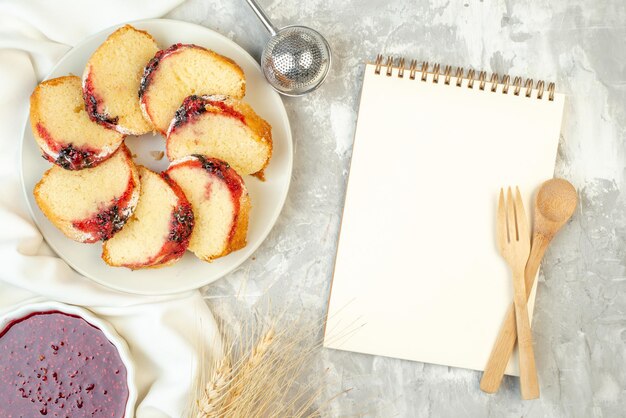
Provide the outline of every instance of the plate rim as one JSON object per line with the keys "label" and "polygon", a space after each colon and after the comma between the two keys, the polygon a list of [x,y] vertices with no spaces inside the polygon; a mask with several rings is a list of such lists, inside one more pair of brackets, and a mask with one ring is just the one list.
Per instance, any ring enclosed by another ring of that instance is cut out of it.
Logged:
{"label": "plate rim", "polygon": [[[22,125],[19,147],[18,168],[22,191],[29,214],[46,244],[54,251],[55,255],[64,261],[71,269],[90,280],[107,288],[129,294],[150,296],[174,295],[196,290],[220,280],[241,266],[245,261],[249,260],[265,241],[276,224],[284,208],[291,185],[293,170],[294,151],[293,136],[289,117],[280,94],[271,88],[271,94],[277,96],[281,104],[279,112],[283,114],[283,120],[285,124],[287,136],[286,140],[288,160],[288,174],[286,183],[280,196],[280,202],[267,225],[261,234],[258,242],[249,247],[249,255],[233,265],[215,278],[200,285],[193,285],[182,286],[166,292],[160,291],[139,290],[135,289],[131,290],[108,282],[84,271],[77,267],[58,251],[57,246],[48,240],[43,233],[40,223],[35,215],[33,206],[30,201],[30,193],[27,189],[24,174],[24,147],[26,131],[29,127],[29,111],[26,112]],[[247,51],[233,40],[210,28],[194,23],[174,19],[160,18],[151,18],[123,22],[103,29],[84,38],[73,46],[60,57],[42,81],[48,80],[61,64],[72,51],[104,33],[111,33],[116,29],[126,25],[149,23],[183,25],[207,31],[220,38],[235,49],[248,56],[262,74],[262,70],[257,60]]]}

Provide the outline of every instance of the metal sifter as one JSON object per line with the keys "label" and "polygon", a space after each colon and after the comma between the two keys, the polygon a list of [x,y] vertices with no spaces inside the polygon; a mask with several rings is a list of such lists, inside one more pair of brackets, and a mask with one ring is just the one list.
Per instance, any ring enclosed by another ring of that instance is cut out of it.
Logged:
{"label": "metal sifter", "polygon": [[331,63],[331,53],[330,46],[321,34],[310,28],[302,26],[289,26],[279,29],[275,27],[255,0],[246,0],[271,35],[271,38],[263,50],[261,60],[261,67],[266,78],[272,87],[281,94],[292,96],[301,96],[318,88],[327,76]]}

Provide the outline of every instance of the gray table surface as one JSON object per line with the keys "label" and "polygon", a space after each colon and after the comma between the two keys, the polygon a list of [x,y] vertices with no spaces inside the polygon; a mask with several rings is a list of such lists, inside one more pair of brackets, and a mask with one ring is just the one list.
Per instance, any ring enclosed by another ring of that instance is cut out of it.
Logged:
{"label": "gray table surface", "polygon": [[[203,290],[217,317],[236,327],[243,313],[248,314],[264,309],[268,300],[294,318],[321,322],[325,314],[352,146],[363,61],[374,58],[377,52],[555,81],[559,91],[568,94],[555,174],[570,180],[579,189],[580,205],[571,222],[547,251],[539,285],[534,322],[535,345],[542,392],[540,400],[521,402],[517,378],[506,378],[498,395],[486,395],[479,390],[479,372],[323,349],[316,366],[328,370],[326,395],[352,387],[351,391],[333,402],[329,416],[429,417],[626,417],[626,201],[624,185],[626,154],[626,3],[622,0],[569,0],[547,1],[492,0],[439,1],[392,0],[388,1],[260,0],[277,26],[300,23],[316,28],[326,36],[334,52],[333,68],[323,88],[303,98],[284,98],[293,131],[295,155],[292,183],[284,210],[276,226],[256,254],[233,273]],[[267,34],[243,1],[191,0],[166,17],[198,23],[230,37],[259,59]],[[312,342],[321,338],[320,334],[311,336]]]}

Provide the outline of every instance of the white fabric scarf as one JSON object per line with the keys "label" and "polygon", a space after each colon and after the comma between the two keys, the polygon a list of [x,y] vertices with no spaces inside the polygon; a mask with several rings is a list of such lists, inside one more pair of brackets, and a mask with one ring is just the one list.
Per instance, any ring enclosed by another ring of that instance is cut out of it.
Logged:
{"label": "white fabric scarf", "polygon": [[0,314],[17,305],[30,301],[54,300],[86,307],[110,322],[129,344],[137,371],[138,402],[136,416],[140,418],[182,417],[190,401],[190,393],[196,373],[200,353],[221,349],[221,344],[213,316],[197,291],[181,295],[165,297],[142,297],[114,291],[97,284],[75,272],[49,249],[27,213],[18,171],[18,152],[22,129],[28,115],[28,99],[36,84],[43,79],[62,55],[83,38],[116,24],[137,19],[160,17],[182,2],[178,0],[131,1],[123,0],[92,1],[48,0],[0,0],[0,179]]}

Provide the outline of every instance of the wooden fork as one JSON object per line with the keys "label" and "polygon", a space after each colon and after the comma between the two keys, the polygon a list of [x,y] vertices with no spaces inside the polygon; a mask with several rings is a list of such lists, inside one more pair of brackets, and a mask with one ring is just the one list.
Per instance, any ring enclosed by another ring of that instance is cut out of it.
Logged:
{"label": "wooden fork", "polygon": [[514,290],[514,303],[518,340],[521,394],[523,399],[534,399],[539,397],[539,390],[528,311],[524,278],[524,273],[530,250],[530,232],[519,189],[516,187],[515,200],[509,186],[507,193],[506,205],[502,188],[500,192],[497,213],[497,241],[500,252],[512,271]]}

